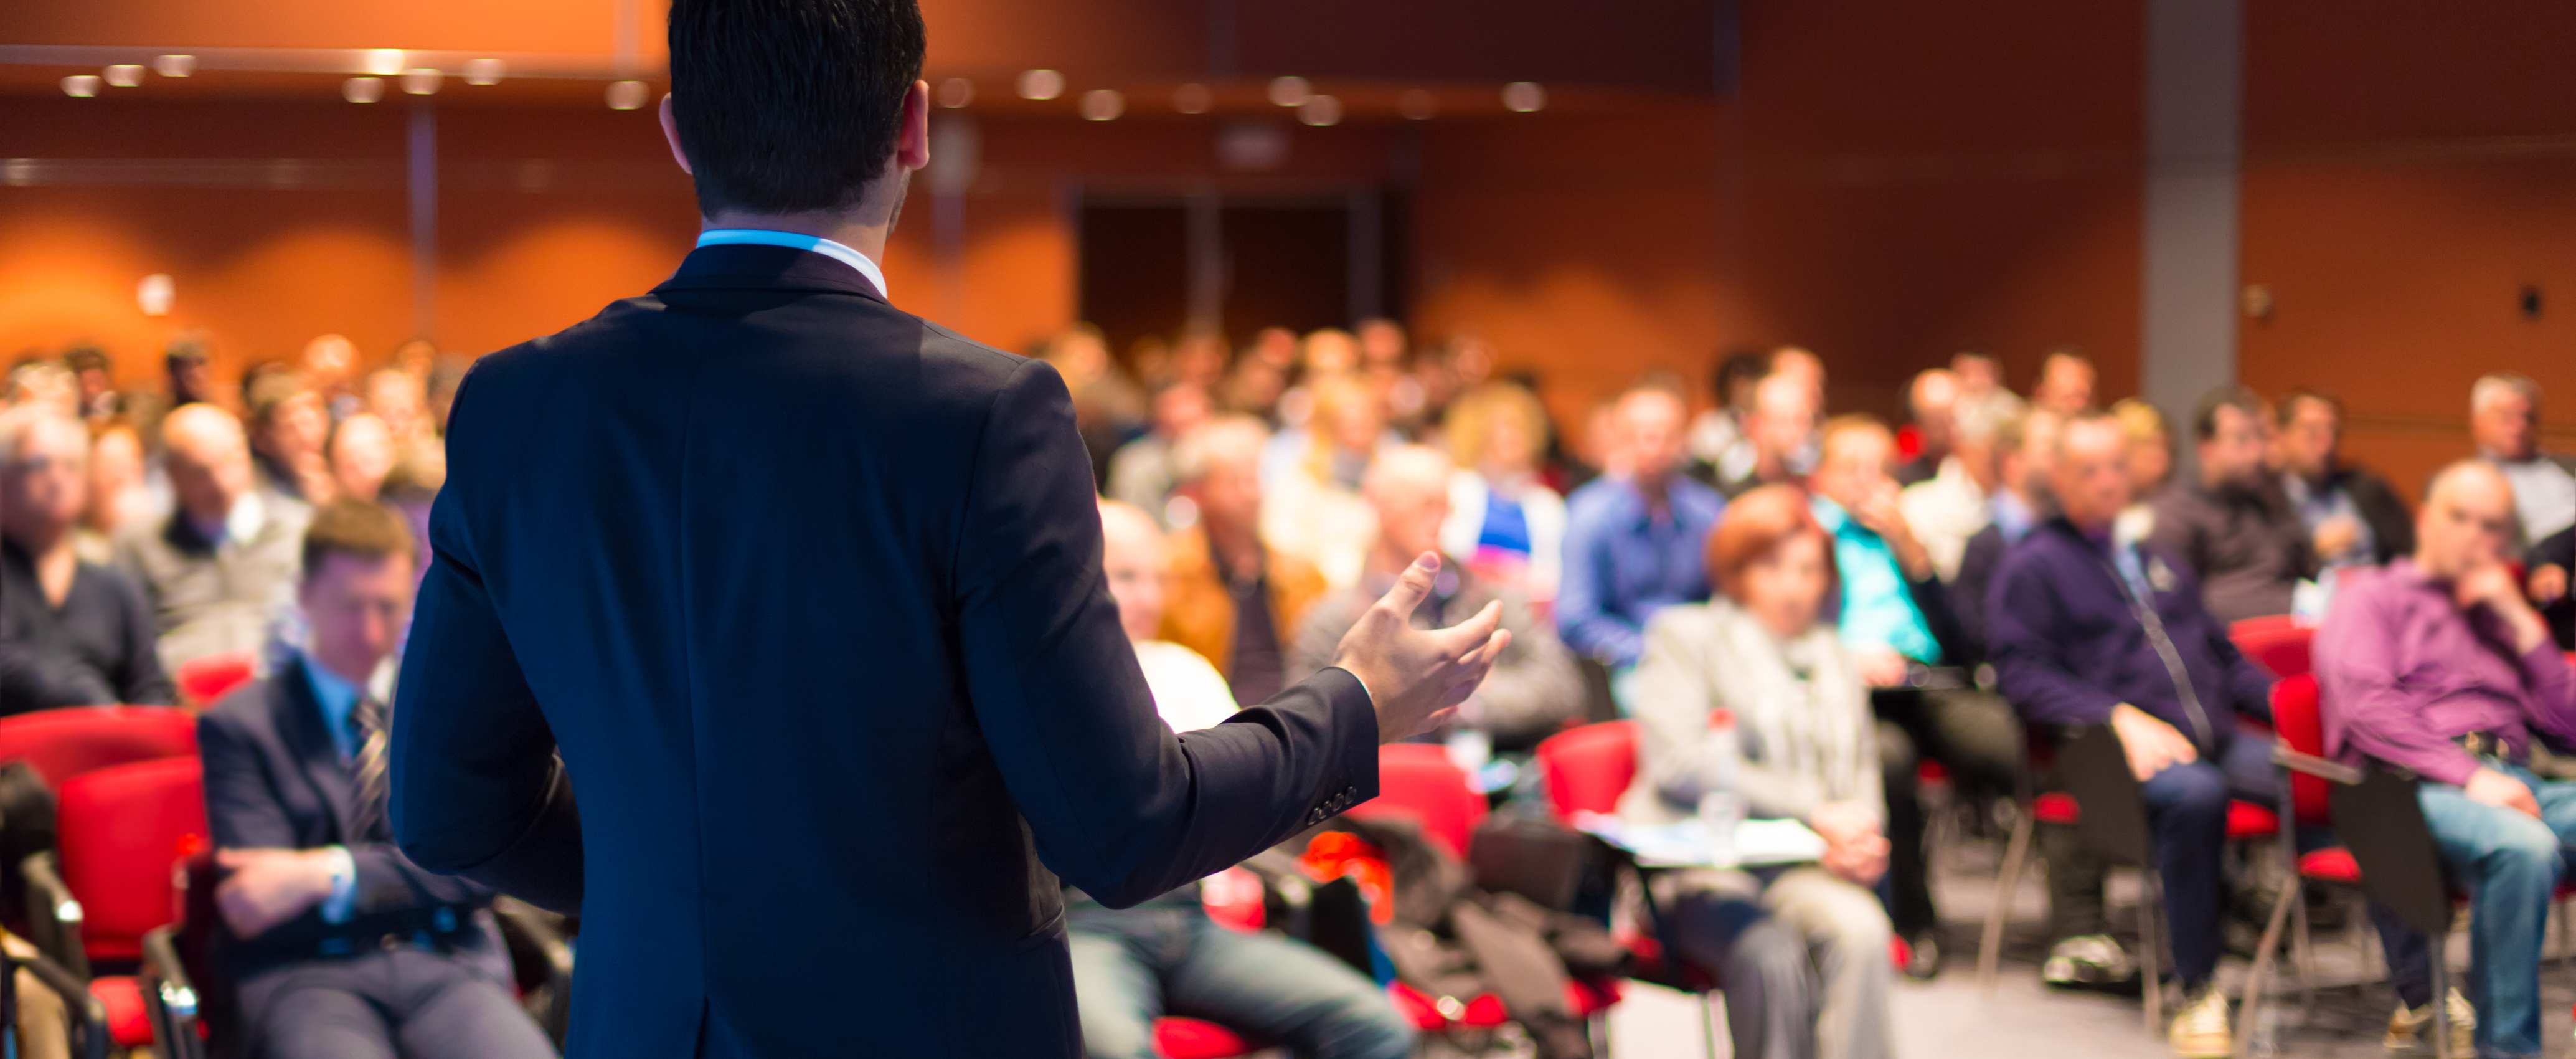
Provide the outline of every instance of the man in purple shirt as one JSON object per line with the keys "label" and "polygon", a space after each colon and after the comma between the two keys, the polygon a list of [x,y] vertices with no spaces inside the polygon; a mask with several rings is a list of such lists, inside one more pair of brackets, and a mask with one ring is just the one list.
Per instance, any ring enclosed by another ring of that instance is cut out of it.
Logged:
{"label": "man in purple shirt", "polygon": [[[2565,847],[2576,837],[2576,783],[2541,780],[2526,767],[2534,725],[2562,738],[2576,739],[2576,677],[2506,565],[2516,512],[2511,485],[2492,465],[2470,459],[2441,470],[2418,520],[2415,554],[2343,581],[2313,646],[2327,751],[2352,764],[2369,758],[2421,776],[2419,799],[2445,861],[2473,892],[2471,993],[2483,1001],[2474,1041],[2480,1056],[2537,1055],[2541,1050],[2537,972],[2542,938]],[[2401,945],[2391,939],[2391,967],[2399,972]]]}

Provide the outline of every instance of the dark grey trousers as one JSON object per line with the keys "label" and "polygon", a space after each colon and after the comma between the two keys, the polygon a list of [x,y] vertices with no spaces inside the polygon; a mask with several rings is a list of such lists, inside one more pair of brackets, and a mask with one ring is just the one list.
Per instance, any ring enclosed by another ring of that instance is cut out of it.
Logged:
{"label": "dark grey trousers", "polygon": [[408,946],[342,958],[317,959],[264,971],[241,982],[237,988],[250,1054],[261,1059],[540,1059],[557,1055],[550,1042],[506,987],[506,963],[498,975],[490,965],[497,956],[452,956]]}

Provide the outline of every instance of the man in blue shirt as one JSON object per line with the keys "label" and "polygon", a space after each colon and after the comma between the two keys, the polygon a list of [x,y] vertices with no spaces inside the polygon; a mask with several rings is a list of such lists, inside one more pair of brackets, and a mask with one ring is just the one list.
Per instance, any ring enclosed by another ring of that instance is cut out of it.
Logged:
{"label": "man in blue shirt", "polygon": [[1915,777],[1922,757],[1940,761],[1964,784],[2011,791],[2020,766],[2022,734],[2010,706],[1993,693],[1976,689],[1962,665],[1976,654],[1967,644],[1928,553],[1909,527],[1899,507],[1894,434],[1873,416],[1847,414],[1825,424],[1818,469],[1812,478],[1815,515],[1833,538],[1840,595],[1839,631],[1860,675],[1873,689],[1888,806],[1887,832],[1890,842],[1891,921],[1911,947],[1908,975],[1922,979],[1938,973],[1940,949],[1922,839],[1924,823]]}
{"label": "man in blue shirt", "polygon": [[387,706],[372,679],[407,620],[418,568],[411,528],[392,508],[344,500],[319,508],[305,534],[298,600],[309,623],[309,644],[276,672],[226,697],[199,722],[208,816],[225,877],[214,892],[222,922],[213,957],[239,1000],[245,1052],[284,1059],[336,1057],[542,1057],[555,1052],[512,995],[509,959],[488,909],[493,893],[478,884],[423,871],[392,845],[387,818]]}
{"label": "man in blue shirt", "polygon": [[1715,491],[1679,473],[1686,440],[1684,403],[1677,393],[1659,386],[1638,386],[1619,398],[1612,420],[1616,446],[1610,473],[1575,491],[1569,499],[1563,574],[1556,603],[1558,625],[1568,646],[1619,671],[1634,665],[1643,651],[1642,627],[1655,611],[1672,604],[1704,601],[1710,597],[1703,552],[1705,539],[1721,515],[1725,502]]}

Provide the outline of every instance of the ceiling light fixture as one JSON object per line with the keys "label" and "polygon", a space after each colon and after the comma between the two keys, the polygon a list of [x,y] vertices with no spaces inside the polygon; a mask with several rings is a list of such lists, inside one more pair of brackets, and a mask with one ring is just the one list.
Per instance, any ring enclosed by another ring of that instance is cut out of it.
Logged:
{"label": "ceiling light fixture", "polygon": [[506,67],[503,60],[495,58],[472,59],[465,63],[463,70],[465,80],[471,85],[482,86],[494,85],[502,81],[506,74]]}
{"label": "ceiling light fixture", "polygon": [[1507,109],[1523,113],[1540,111],[1545,105],[1546,99],[1544,89],[1535,82],[1521,81],[1506,85],[1502,92],[1502,100]]}
{"label": "ceiling light fixture", "polygon": [[940,82],[938,90],[938,102],[943,108],[956,109],[965,107],[971,103],[975,94],[975,85],[971,80],[961,77],[951,77]]}
{"label": "ceiling light fixture", "polygon": [[1178,87],[1174,94],[1174,106],[1180,113],[1193,115],[1206,113],[1212,107],[1213,93],[1205,84],[1187,83]]}
{"label": "ceiling light fixture", "polygon": [[1121,115],[1124,109],[1123,93],[1110,89],[1095,89],[1085,93],[1081,99],[1080,108],[1083,118],[1093,121],[1106,121],[1113,120]]}
{"label": "ceiling light fixture", "polygon": [[384,80],[376,77],[351,77],[343,81],[342,93],[345,100],[352,103],[371,104],[381,99],[384,91]]}
{"label": "ceiling light fixture", "polygon": [[119,87],[133,87],[139,85],[143,79],[145,66],[131,64],[121,64],[106,66],[103,71],[105,82],[109,85]]}
{"label": "ceiling light fixture", "polygon": [[1308,126],[1325,127],[1337,124],[1342,116],[1342,105],[1336,97],[1324,94],[1317,94],[1309,96],[1297,109],[1298,119]]}
{"label": "ceiling light fixture", "polygon": [[66,95],[77,98],[89,98],[97,95],[103,83],[102,78],[96,75],[69,75],[61,79],[61,88]]}
{"label": "ceiling light fixture", "polygon": [[1302,105],[1312,93],[1310,84],[1304,77],[1290,75],[1273,78],[1268,87],[1268,98],[1273,104],[1284,107],[1296,107]]}
{"label": "ceiling light fixture", "polygon": [[401,77],[401,86],[406,93],[416,95],[431,95],[436,93],[442,85],[443,75],[440,70],[433,68],[414,68],[403,73]]}
{"label": "ceiling light fixture", "polygon": [[1023,71],[1018,77],[1016,86],[1019,95],[1025,99],[1042,101],[1057,98],[1065,89],[1066,81],[1063,75],[1055,70],[1040,68]]}
{"label": "ceiling light fixture", "polygon": [[165,54],[155,58],[151,64],[155,71],[165,77],[182,78],[192,76],[197,60],[193,55],[183,54]]}
{"label": "ceiling light fixture", "polygon": [[640,109],[646,102],[650,87],[645,82],[637,80],[625,80],[610,83],[606,89],[606,103],[609,108],[622,111]]}
{"label": "ceiling light fixture", "polygon": [[406,67],[404,51],[398,49],[370,49],[363,53],[360,66],[363,73],[379,76],[393,76]]}

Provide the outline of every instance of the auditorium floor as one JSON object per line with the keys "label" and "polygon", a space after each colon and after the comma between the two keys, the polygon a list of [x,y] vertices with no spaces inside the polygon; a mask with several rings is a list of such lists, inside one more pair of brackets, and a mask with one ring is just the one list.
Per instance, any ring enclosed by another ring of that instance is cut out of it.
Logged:
{"label": "auditorium floor", "polygon": [[[1975,985],[1975,938],[1994,891],[1997,842],[1970,841],[1950,844],[1936,872],[1936,891],[1951,942],[1943,974],[1932,983],[1900,983],[1893,1003],[1898,1055],[1908,1059],[2067,1056],[2107,1059],[2157,1059],[2171,1055],[2160,1035],[2147,1033],[2137,999],[2052,991],[2038,983],[2046,907],[2042,880],[2029,878],[2014,896],[2010,936],[1994,993],[1986,996]],[[2302,1010],[2295,975],[2275,976],[2273,988],[2287,988],[2280,1011],[2282,1056],[2323,1059],[2384,1059],[2381,1035],[2395,996],[2381,979],[2375,936],[2370,942],[2371,964],[2366,972],[2351,935],[2339,928],[2319,931],[2314,938],[2320,989],[2313,1010]],[[1612,1059],[1697,1059],[1705,1055],[1697,1000],[1684,994],[1641,985],[1612,1013]],[[2544,1043],[2550,1056],[2576,1056],[2571,1039],[2570,1004],[2576,1002],[2576,967],[2555,943],[2543,968]],[[2129,925],[2138,891],[2134,872],[2115,870],[2110,895],[2114,920]],[[2455,984],[2468,964],[2466,932],[2454,930],[2449,949]],[[2231,955],[2221,968],[2222,981],[2235,990],[2250,968],[2247,960]],[[1716,1054],[1727,1055],[1721,1012]]]}

